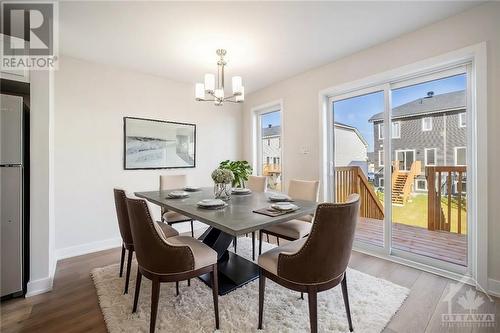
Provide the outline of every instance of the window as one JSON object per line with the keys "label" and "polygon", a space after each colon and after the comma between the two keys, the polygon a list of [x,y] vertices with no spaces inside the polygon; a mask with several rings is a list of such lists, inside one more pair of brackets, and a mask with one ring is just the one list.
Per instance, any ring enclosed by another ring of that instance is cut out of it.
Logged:
{"label": "window", "polygon": [[384,127],[383,123],[379,123],[378,126],[378,138],[381,140],[383,140],[383,135]]}
{"label": "window", "polygon": [[384,187],[384,178],[380,177],[382,178],[379,178],[379,187]]}
{"label": "window", "polygon": [[432,129],[432,118],[430,117],[426,117],[422,119],[422,131],[431,131]]}
{"label": "window", "polygon": [[401,132],[401,122],[399,121],[395,121],[393,122],[392,123],[392,138],[400,138]]}
{"label": "window", "polygon": [[378,163],[379,167],[383,167],[385,165],[383,164],[384,158],[384,152],[383,150],[379,150],[378,153]]}
{"label": "window", "polygon": [[282,151],[279,143],[282,135],[281,127],[282,123],[282,118],[279,104],[271,107],[264,107],[263,109],[255,111],[256,123],[257,145],[256,150],[257,156],[257,174],[265,176],[268,178],[268,188],[274,190],[281,191],[282,173],[280,162]]}
{"label": "window", "polygon": [[423,191],[427,191],[427,181],[424,179],[417,179],[416,182],[416,190]]}
{"label": "window", "polygon": [[436,166],[437,163],[436,162],[437,149],[435,148],[425,148],[425,166]]}
{"label": "window", "polygon": [[466,113],[460,113],[459,116],[459,127],[462,128],[466,127]]}
{"label": "window", "polygon": [[455,166],[465,166],[466,164],[466,147],[455,147]]}

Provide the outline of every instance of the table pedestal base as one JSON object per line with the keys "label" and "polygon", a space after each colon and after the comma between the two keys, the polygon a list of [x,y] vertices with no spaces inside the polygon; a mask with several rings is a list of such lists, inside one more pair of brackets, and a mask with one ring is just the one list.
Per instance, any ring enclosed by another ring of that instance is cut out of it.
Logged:
{"label": "table pedestal base", "polygon": [[[214,249],[218,254],[218,279],[219,295],[224,295],[258,278],[259,274],[259,266],[252,262],[238,255],[227,250],[234,237],[215,228],[210,227],[200,238],[203,242]],[[200,279],[211,288],[212,282],[211,284],[210,274],[206,274],[200,277]]]}

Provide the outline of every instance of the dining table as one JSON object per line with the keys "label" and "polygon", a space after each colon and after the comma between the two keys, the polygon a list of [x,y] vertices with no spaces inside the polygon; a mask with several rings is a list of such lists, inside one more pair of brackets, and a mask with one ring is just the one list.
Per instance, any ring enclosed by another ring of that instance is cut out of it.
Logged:
{"label": "dining table", "polygon": [[[216,251],[218,260],[218,278],[219,294],[224,295],[238,288],[255,279],[259,276],[259,268],[257,264],[235,253],[228,250],[235,236],[243,235],[263,229],[272,225],[314,213],[318,203],[312,201],[294,200],[292,202],[300,208],[296,210],[279,216],[269,216],[253,212],[271,206],[272,202],[270,200],[271,192],[252,192],[248,194],[233,194],[227,202],[227,206],[217,210],[198,207],[198,202],[204,199],[214,199],[213,187],[205,187],[189,193],[186,198],[171,198],[167,195],[173,191],[180,191],[184,189],[176,189],[157,191],[135,192],[135,195],[163,208],[176,212],[208,225],[208,228],[198,239]],[[199,277],[203,282],[211,287],[212,283],[209,274]]]}

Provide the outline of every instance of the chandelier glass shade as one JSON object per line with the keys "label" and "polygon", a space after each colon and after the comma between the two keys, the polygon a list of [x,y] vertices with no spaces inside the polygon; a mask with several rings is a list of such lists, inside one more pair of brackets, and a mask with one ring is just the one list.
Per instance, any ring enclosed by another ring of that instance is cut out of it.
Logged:
{"label": "chandelier glass shade", "polygon": [[196,83],[195,88],[195,97],[196,101],[209,102],[214,102],[215,105],[220,106],[224,104],[224,102],[241,103],[244,101],[244,88],[241,76],[233,76],[231,81],[232,85],[232,94],[225,97],[224,85],[225,87],[225,67],[227,64],[224,58],[227,52],[223,49],[218,49],[216,53],[218,57],[217,66],[217,75],[209,73],[205,74],[204,79],[204,83]]}

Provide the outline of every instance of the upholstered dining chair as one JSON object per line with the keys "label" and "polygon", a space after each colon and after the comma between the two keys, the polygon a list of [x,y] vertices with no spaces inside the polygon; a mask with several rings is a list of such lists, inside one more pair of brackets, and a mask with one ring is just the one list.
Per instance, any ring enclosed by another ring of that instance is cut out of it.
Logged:
{"label": "upholstered dining chair", "polygon": [[[252,191],[253,192],[265,192],[267,189],[267,177],[265,176],[256,176],[250,175],[247,182],[246,187]],[[255,232],[256,231],[252,232],[252,260],[255,260]],[[237,237],[235,236],[233,241],[235,254],[237,250]]]}
{"label": "upholstered dining chair", "polygon": [[310,322],[311,333],[317,332],[317,293],[323,291],[331,289],[340,283],[350,331],[353,331],[347,287],[346,271],[351,253],[355,230],[359,215],[359,194],[351,194],[345,203],[336,204],[328,203],[319,204],[316,210],[315,218],[309,236],[275,248],[259,256],[258,263],[260,267],[259,286],[259,305],[258,328],[262,330],[263,322],[263,312],[265,283],[266,277],[288,289],[308,293]]}
{"label": "upholstered dining chair", "polygon": [[[186,175],[160,175],[160,185],[159,187],[160,191],[176,189],[182,189],[187,183],[187,179]],[[178,223],[186,222],[190,222],[191,228],[191,236],[194,237],[194,232],[193,219],[173,211],[169,211],[162,207],[161,210],[162,221],[166,223],[171,226]]]}
{"label": "upholstered dining chair", "polygon": [[165,238],[158,226],[153,220],[146,202],[141,199],[128,198],[127,203],[131,226],[132,235],[134,242],[138,267],[133,307],[133,312],[136,312],[140,291],[142,275],[152,281],[151,306],[150,332],[154,332],[157,314],[161,282],[176,282],[178,295],[178,281],[197,277],[209,272],[212,283],[216,330],[219,328],[218,299],[217,254],[213,249],[194,238],[187,236],[177,236]]}
{"label": "upholstered dining chair", "polygon": [[[291,241],[299,239],[308,235],[311,229],[313,217],[312,215],[307,215],[302,217],[273,225],[259,231],[259,256],[262,251],[262,244],[263,234],[274,236],[277,238],[277,242],[279,246],[279,239],[282,238]],[[319,181],[291,180],[289,183],[288,194],[292,199],[310,201],[318,201],[319,189]]]}
{"label": "upholstered dining chair", "polygon": [[[127,266],[124,294],[128,294],[128,289],[130,277],[130,270],[134,249],[134,245],[131,232],[126,200],[127,197],[125,191],[121,189],[114,189],[114,197],[118,223],[122,241],[122,246],[119,277],[122,277],[123,273],[124,263],[126,251],[128,251]],[[165,223],[157,222],[165,237],[179,236],[177,231]]]}

